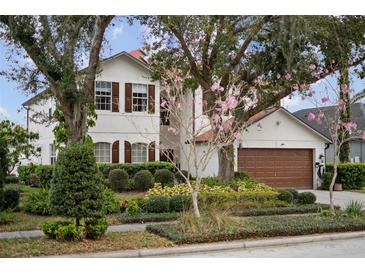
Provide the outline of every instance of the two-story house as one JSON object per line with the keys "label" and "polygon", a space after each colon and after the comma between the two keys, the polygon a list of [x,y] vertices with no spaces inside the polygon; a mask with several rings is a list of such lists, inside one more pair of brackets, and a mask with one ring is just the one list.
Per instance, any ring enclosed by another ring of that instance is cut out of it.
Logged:
{"label": "two-story house", "polygon": [[[96,77],[94,89],[94,95],[97,118],[95,126],[89,129],[88,133],[95,144],[95,155],[97,162],[116,163],[134,163],[159,160],[160,126],[160,90],[159,81],[152,81],[150,70],[145,60],[143,51],[137,50],[130,52],[122,52],[105,59],[101,61],[100,66],[101,71]],[[35,163],[49,164],[54,162],[57,154],[55,149],[53,133],[54,123],[39,123],[45,114],[51,117],[56,105],[53,97],[44,97],[40,94],[25,102],[23,106],[27,109],[27,124],[30,131],[38,132],[40,136],[38,144],[41,148],[41,156],[30,160]]]}

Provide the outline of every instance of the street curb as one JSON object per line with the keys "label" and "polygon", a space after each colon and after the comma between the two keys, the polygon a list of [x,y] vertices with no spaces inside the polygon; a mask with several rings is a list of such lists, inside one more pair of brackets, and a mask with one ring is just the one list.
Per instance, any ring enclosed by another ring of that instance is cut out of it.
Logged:
{"label": "street curb", "polygon": [[166,248],[145,249],[133,250],[115,251],[91,253],[86,253],[72,254],[57,256],[50,256],[53,257],[58,257],[101,258],[125,258],[152,257],[167,256],[172,257],[176,255],[191,253],[199,253],[216,251],[235,250],[255,248],[268,247],[288,246],[291,245],[316,242],[341,240],[365,237],[365,231],[359,232],[334,233],[326,234],[321,234],[276,238],[260,240],[249,240],[239,241],[223,242],[203,244],[197,244],[185,246]]}

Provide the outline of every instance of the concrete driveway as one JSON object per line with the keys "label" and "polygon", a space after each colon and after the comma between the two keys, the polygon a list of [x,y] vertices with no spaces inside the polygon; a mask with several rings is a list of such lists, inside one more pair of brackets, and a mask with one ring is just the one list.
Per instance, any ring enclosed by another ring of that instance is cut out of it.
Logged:
{"label": "concrete driveway", "polygon": [[[357,200],[363,202],[365,206],[365,193],[361,193],[345,191],[334,191],[333,194],[334,199],[334,203],[342,208],[346,207],[347,204],[352,200]],[[302,190],[299,192],[308,191],[309,191],[315,194],[317,198],[317,202],[327,204],[329,204],[329,191],[319,190]]]}

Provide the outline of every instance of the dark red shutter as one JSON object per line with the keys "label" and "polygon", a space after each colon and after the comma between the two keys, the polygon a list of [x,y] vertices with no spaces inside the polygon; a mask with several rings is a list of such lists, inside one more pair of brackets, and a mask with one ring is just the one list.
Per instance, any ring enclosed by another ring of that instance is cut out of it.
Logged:
{"label": "dark red shutter", "polygon": [[151,142],[149,145],[148,152],[148,161],[151,162],[155,161],[155,142]]}
{"label": "dark red shutter", "polygon": [[124,162],[127,163],[131,163],[132,161],[132,149],[131,144],[127,141],[125,141],[124,146],[125,144],[124,151],[124,155],[125,157]]}
{"label": "dark red shutter", "polygon": [[119,112],[119,83],[117,82],[112,82],[112,112]]}
{"label": "dark red shutter", "polygon": [[155,85],[149,85],[148,88],[148,113],[152,114],[155,113]]}
{"label": "dark red shutter", "polygon": [[130,83],[125,83],[125,112],[131,113],[132,111],[132,84]]}
{"label": "dark red shutter", "polygon": [[112,146],[112,163],[119,163],[119,141],[115,141]]}

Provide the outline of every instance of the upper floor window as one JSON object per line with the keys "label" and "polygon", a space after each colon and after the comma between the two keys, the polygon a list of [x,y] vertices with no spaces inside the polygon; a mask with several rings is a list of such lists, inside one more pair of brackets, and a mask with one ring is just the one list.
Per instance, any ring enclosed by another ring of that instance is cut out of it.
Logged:
{"label": "upper floor window", "polygon": [[145,84],[132,84],[133,104],[133,111],[136,112],[145,112],[147,111],[148,95],[147,88],[149,87]]}
{"label": "upper floor window", "polygon": [[140,163],[147,162],[147,144],[143,143],[135,143],[133,144],[132,145],[132,163]]}
{"label": "upper floor window", "polygon": [[95,144],[95,154],[96,162],[103,163],[110,163],[111,161],[111,147],[110,143],[102,142],[100,142]]}
{"label": "upper floor window", "polygon": [[96,81],[95,84],[95,106],[97,110],[111,110],[111,102],[112,90],[112,86],[111,82],[101,81]]}
{"label": "upper floor window", "polygon": [[55,163],[57,159],[56,150],[55,144],[51,144],[49,145],[50,157],[50,163],[53,164]]}

